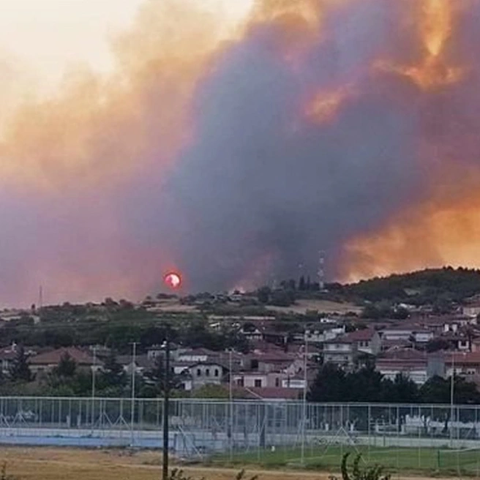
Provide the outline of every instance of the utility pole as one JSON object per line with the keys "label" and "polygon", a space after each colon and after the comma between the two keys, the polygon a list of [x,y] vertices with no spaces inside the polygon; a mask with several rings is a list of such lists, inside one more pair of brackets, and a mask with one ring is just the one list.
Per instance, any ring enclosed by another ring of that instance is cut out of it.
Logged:
{"label": "utility pole", "polygon": [[135,387],[136,365],[136,350],[137,342],[133,342],[132,347],[132,363],[131,386],[131,444],[133,447],[134,441],[134,428],[135,406]]}
{"label": "utility pole", "polygon": [[451,364],[452,370],[451,374],[450,395],[450,448],[453,448],[453,428],[454,406],[454,390],[455,368],[455,352],[452,352],[452,357],[451,355],[452,360]]}
{"label": "utility pole", "polygon": [[230,433],[229,437],[230,441],[230,461],[233,457],[233,386],[232,381],[233,377],[232,364],[233,364],[232,359],[232,347],[229,350],[229,425]]}
{"label": "utility pole", "polygon": [[94,346],[93,349],[93,355],[92,376],[91,397],[92,411],[92,427],[94,423],[94,408],[95,402],[94,404],[96,389],[96,346]]}
{"label": "utility pole", "polygon": [[320,291],[324,290],[325,286],[325,253],[322,249],[319,253],[318,268],[317,276],[318,276],[319,289]]}
{"label": "utility pole", "polygon": [[163,417],[163,449],[162,480],[168,480],[169,445],[169,401],[170,379],[170,346],[169,331],[167,327],[166,339],[164,343],[165,349],[165,357],[164,380],[164,394]]}
{"label": "utility pole", "polygon": [[307,398],[307,393],[308,377],[307,373],[308,363],[308,341],[307,334],[305,331],[304,342],[305,340],[304,351],[304,389],[303,387],[302,421],[301,425],[302,429],[301,436],[302,434],[301,445],[301,465],[304,466],[305,454],[306,418],[307,412],[306,406]]}

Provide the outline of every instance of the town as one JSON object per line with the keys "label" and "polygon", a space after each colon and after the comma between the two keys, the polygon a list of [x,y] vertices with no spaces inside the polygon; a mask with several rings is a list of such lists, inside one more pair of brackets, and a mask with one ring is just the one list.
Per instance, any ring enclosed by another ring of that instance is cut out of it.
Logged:
{"label": "town", "polygon": [[154,398],[163,394],[165,373],[165,339],[169,341],[170,390],[178,397],[239,399],[384,402],[477,403],[480,399],[477,387],[480,380],[480,275],[477,271],[447,268],[372,280],[349,286],[334,284],[322,286],[305,278],[283,282],[276,288],[262,287],[252,292],[188,295],[160,294],[137,303],[108,299],[98,304],[46,306],[34,306],[26,310],[5,310],[0,313],[2,346],[0,356],[2,369],[0,392],[4,395],[86,396]]}

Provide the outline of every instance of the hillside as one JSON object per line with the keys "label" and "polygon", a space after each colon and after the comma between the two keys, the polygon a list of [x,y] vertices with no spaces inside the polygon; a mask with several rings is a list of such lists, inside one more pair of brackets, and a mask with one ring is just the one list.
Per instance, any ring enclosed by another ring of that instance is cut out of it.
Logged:
{"label": "hillside", "polygon": [[432,304],[440,301],[453,302],[460,302],[472,296],[480,293],[480,271],[472,269],[445,267],[440,269],[429,269],[403,274],[397,274],[386,277],[365,280],[354,284],[342,285],[337,284],[329,286],[330,291],[334,291],[350,300],[364,300],[373,302],[386,301],[399,303],[403,302],[417,305]]}

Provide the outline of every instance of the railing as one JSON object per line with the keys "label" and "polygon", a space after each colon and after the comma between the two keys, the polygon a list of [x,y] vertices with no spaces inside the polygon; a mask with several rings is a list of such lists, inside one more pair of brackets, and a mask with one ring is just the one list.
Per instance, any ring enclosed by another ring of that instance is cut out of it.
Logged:
{"label": "railing", "polygon": [[[222,400],[172,399],[170,403],[170,425],[171,445],[178,455],[211,455],[215,458],[232,461],[236,459],[284,462],[309,461],[327,462],[327,457],[349,449],[363,452],[367,459],[383,454],[399,468],[407,456],[416,467],[450,465],[455,458],[457,467],[472,461],[480,468],[480,453],[477,460],[476,448],[480,448],[480,406],[376,404],[347,403],[343,404],[323,404],[279,401],[236,400],[232,402]],[[27,397],[0,397],[0,443],[71,445],[161,447],[163,399],[93,398]]]}

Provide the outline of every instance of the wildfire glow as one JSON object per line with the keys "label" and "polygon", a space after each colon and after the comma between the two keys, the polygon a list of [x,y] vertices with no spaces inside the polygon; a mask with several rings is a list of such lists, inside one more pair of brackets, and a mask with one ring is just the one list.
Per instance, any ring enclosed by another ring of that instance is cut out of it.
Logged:
{"label": "wildfire glow", "polygon": [[[158,285],[158,272],[170,272],[163,279],[168,288],[184,288],[183,279],[172,266],[188,274],[188,287],[199,288],[207,276],[216,287],[228,289],[237,283],[253,287],[269,278],[280,278],[300,254],[304,262],[324,241],[344,263],[339,276],[350,279],[442,264],[479,266],[480,229],[478,183],[480,179],[480,62],[477,57],[479,2],[463,0],[115,0],[0,0],[0,222],[3,228],[0,255],[0,301],[31,304],[42,284],[49,301],[82,301],[94,296],[140,297]],[[64,292],[67,284],[76,292]]]}
{"label": "wildfire glow", "polygon": [[403,66],[384,60],[377,62],[376,67],[380,69],[393,72],[409,78],[417,85],[424,90],[429,90],[436,87],[443,86],[458,82],[464,73],[461,68],[447,65],[442,55],[453,28],[454,11],[451,0],[419,0],[420,16],[418,27],[425,52],[424,58],[419,65]]}

